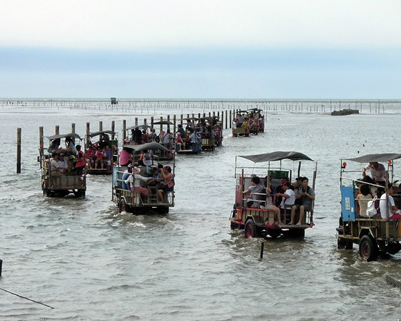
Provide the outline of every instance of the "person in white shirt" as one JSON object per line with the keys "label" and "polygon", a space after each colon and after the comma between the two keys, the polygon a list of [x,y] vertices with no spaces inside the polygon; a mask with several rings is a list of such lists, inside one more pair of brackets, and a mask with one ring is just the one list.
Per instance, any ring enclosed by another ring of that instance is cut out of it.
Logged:
{"label": "person in white shirt", "polygon": [[[387,192],[387,194],[385,192],[380,198],[380,210],[381,218],[385,219],[392,216],[394,214],[399,214],[399,210],[397,208],[395,204],[394,199],[391,195],[394,193],[393,186],[389,184]],[[388,201],[387,199],[387,195],[388,193]]]}
{"label": "person in white shirt", "polygon": [[282,196],[282,200],[280,206],[281,211],[285,216],[286,214],[286,209],[291,209],[295,202],[296,196],[295,198],[295,193],[292,189],[292,186],[290,182],[286,182],[282,187],[284,191],[284,193],[276,193],[275,196],[277,197]]}

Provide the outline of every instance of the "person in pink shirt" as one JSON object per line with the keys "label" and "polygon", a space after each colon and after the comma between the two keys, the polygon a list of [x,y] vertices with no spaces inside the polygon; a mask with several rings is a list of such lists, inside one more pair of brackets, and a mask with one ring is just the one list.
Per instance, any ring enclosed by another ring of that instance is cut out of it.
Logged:
{"label": "person in pink shirt", "polygon": [[119,158],[120,162],[120,166],[127,166],[132,160],[132,155],[127,149],[123,148],[120,153],[120,157]]}

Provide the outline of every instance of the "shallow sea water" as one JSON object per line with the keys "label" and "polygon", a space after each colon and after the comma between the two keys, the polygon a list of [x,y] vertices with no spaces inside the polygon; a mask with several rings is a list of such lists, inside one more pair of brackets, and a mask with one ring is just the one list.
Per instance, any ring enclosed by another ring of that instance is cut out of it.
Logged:
{"label": "shallow sea water", "polygon": [[[0,112],[1,138],[4,158],[0,165],[0,245],[0,257],[3,261],[3,275],[0,279],[0,287],[54,307],[49,308],[0,291],[0,320],[7,320],[319,320],[362,320],[373,319],[396,320],[401,317],[400,290],[386,283],[385,274],[401,271],[401,255],[368,263],[361,261],[355,246],[353,251],[337,251],[335,234],[340,210],[339,180],[340,158],[379,152],[399,152],[397,130],[401,115],[357,115],[337,117],[321,114],[267,114],[266,133],[257,136],[234,138],[225,130],[224,146],[214,152],[176,158],[176,205],[168,215],[136,216],[125,213],[119,214],[111,198],[111,177],[88,176],[86,200],[69,197],[62,199],[44,197],[40,188],[40,175],[37,160],[39,126],[45,126],[45,135],[53,134],[55,125],[60,125],[60,132],[70,132],[71,123],[76,123],[76,131],[84,136],[87,121],[97,130],[97,122],[101,120],[106,130],[114,119],[121,138],[122,119],[127,119],[127,126],[133,125],[135,116],[98,114],[91,112],[63,110],[19,112],[3,108]],[[285,240],[266,241],[263,260],[259,260],[261,239],[246,240],[241,231],[231,231],[228,219],[233,205],[235,185],[234,172],[235,156],[268,152],[277,150],[298,150],[318,161],[315,214],[315,228],[306,230],[305,241]],[[16,175],[16,128],[21,126],[23,139],[22,174]]]}

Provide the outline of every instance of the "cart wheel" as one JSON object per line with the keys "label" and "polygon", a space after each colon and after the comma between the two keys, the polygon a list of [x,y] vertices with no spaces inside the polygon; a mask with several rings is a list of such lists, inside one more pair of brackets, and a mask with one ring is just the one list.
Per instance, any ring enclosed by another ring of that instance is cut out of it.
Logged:
{"label": "cart wheel", "polygon": [[255,224],[252,219],[248,219],[245,225],[245,238],[253,238],[258,236],[257,229],[256,225]]}
{"label": "cart wheel", "polygon": [[374,239],[369,235],[364,235],[361,239],[359,243],[359,252],[362,259],[368,261],[375,261],[377,258],[378,252],[378,248],[376,243]]}
{"label": "cart wheel", "polygon": [[126,204],[124,199],[122,197],[119,201],[118,205],[119,213],[124,212],[126,209]]}

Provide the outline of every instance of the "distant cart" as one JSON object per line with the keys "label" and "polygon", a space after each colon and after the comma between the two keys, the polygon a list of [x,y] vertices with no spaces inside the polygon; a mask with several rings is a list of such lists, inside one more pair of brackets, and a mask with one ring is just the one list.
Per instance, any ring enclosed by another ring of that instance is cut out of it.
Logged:
{"label": "distant cart", "polygon": [[[282,184],[284,180],[290,182],[297,177],[301,176],[301,165],[303,161],[309,161],[314,163],[313,167],[308,167],[312,175],[311,177],[312,187],[315,187],[317,168],[317,163],[304,154],[299,152],[276,151],[276,152],[254,155],[236,157],[235,174],[236,179],[235,202],[230,220],[232,229],[244,229],[244,234],[246,238],[260,237],[267,238],[267,237],[276,238],[281,235],[288,235],[292,237],[303,238],[305,234],[305,230],[314,226],[313,219],[313,203],[311,210],[306,212],[304,225],[288,225],[290,218],[291,207],[286,207],[282,216],[283,225],[276,225],[275,212],[265,207],[269,196],[265,192],[261,192],[258,199],[253,201],[260,204],[249,206],[247,203],[247,197],[244,196],[244,192],[251,184],[252,176],[257,175],[260,179],[262,185],[267,186],[271,182],[273,190]],[[267,163],[267,166],[239,166],[239,159],[246,159],[256,164],[263,163]],[[299,161],[296,169],[282,166],[286,161],[293,165],[295,161]]]}
{"label": "distant cart", "polygon": [[[158,194],[159,186],[154,186],[148,187],[150,192],[146,197],[137,192],[127,188],[125,181],[128,177],[127,172],[127,166],[116,166],[113,168],[112,191],[112,201],[118,206],[119,212],[127,211],[136,214],[156,213],[163,214],[169,213],[169,207],[174,207],[174,202],[175,196],[174,185],[172,190],[164,194],[164,201],[159,201]],[[162,145],[154,142],[138,145],[133,144],[124,146],[125,149],[131,151],[136,166],[141,169],[141,176],[148,176],[145,167],[140,167],[137,163],[139,155],[142,151],[151,151],[155,154],[152,158],[152,165],[156,167],[159,165],[157,154],[158,151],[167,151],[169,150]],[[174,178],[175,173],[175,159],[173,155],[173,159],[170,167]]]}
{"label": "distant cart", "polygon": [[254,119],[252,124],[250,124],[250,132],[256,135],[259,133],[263,133],[264,131],[264,127],[265,119],[264,114],[262,109],[256,108],[252,108],[247,110],[250,119]]}
{"label": "distant cart", "polygon": [[[77,140],[81,141],[82,140],[78,134],[70,133],[69,134],[48,136],[49,144],[49,148],[46,150],[40,147],[39,160],[41,167],[41,184],[43,193],[49,197],[57,196],[62,197],[72,193],[78,197],[85,197],[86,187],[86,170],[79,171],[75,168],[76,162],[76,155],[66,148],[63,148],[63,143]],[[62,173],[51,169],[52,154],[55,154],[66,162],[68,168]]]}
{"label": "distant cart", "polygon": [[[86,138],[86,145],[85,147],[87,163],[87,173],[93,175],[111,175],[114,164],[117,160],[118,150],[118,140],[116,137],[117,133],[110,130],[106,130],[104,131],[99,131],[91,133]],[[100,156],[96,155],[99,147]]]}
{"label": "distant cart", "polygon": [[[338,249],[352,249],[354,243],[359,245],[359,253],[362,259],[369,261],[375,261],[379,255],[397,254],[401,249],[401,224],[400,215],[389,215],[386,212],[383,219],[379,208],[387,207],[391,205],[385,201],[389,199],[389,185],[400,179],[395,176],[394,171],[394,160],[401,159],[401,154],[391,153],[383,154],[371,154],[355,158],[345,159],[341,160],[340,190],[341,190],[341,214],[339,227],[337,229]],[[387,177],[385,182],[380,184],[375,182],[361,178],[362,168],[369,163],[376,163],[382,162],[386,164]],[[372,194],[375,189],[379,195],[385,194],[385,199],[381,200],[372,200],[373,211],[362,213],[357,196],[361,191],[360,188],[363,184],[368,186]],[[392,196],[399,209],[401,202],[401,192],[399,186],[394,186],[392,190]]]}

